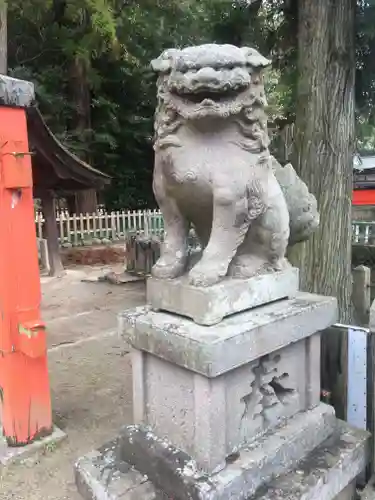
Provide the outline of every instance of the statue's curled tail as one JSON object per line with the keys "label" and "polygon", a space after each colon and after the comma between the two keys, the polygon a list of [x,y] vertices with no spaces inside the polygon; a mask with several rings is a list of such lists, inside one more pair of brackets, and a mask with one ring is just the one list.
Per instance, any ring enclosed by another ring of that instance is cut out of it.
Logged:
{"label": "statue's curled tail", "polygon": [[309,192],[308,188],[305,183],[301,180],[290,163],[282,167],[275,158],[272,158],[272,166],[274,174],[278,181],[281,187],[286,200],[290,216],[290,231],[289,244],[290,246],[308,239],[319,226],[319,214],[317,206],[317,202],[315,196]]}

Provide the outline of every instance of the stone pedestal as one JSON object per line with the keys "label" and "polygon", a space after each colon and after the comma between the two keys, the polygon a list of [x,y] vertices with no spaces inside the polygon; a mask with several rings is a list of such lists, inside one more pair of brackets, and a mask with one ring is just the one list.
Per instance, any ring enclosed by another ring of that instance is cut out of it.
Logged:
{"label": "stone pedestal", "polygon": [[218,326],[209,328],[198,325],[187,319],[142,308],[122,315],[123,328],[133,348],[134,419],[136,424],[150,425],[157,435],[168,438],[172,443],[195,458],[199,467],[209,473],[225,465],[225,459],[260,436],[268,429],[278,425],[282,420],[319,404],[320,390],[319,364],[320,350],[320,336],[316,332],[334,321],[335,301],[331,298],[302,294],[295,298],[278,302],[225,319]]}
{"label": "stone pedestal", "polygon": [[352,429],[336,419],[332,408],[320,403],[320,331],[334,323],[336,318],[336,299],[304,293],[296,293],[294,297],[281,300],[227,317],[215,326],[202,326],[185,317],[165,312],[157,312],[148,306],[125,312],[120,316],[120,333],[132,345],[134,425],[125,427],[114,441],[78,461],[76,468],[77,485],[86,499],[210,500],[311,499],[327,500],[351,497],[352,483],[365,466],[366,433]]}
{"label": "stone pedestal", "polygon": [[172,280],[163,280],[150,278],[147,283],[147,302],[156,310],[163,310],[191,318],[198,324],[209,326],[219,323],[226,317],[265,304],[284,298],[290,298],[296,295],[299,285],[299,271],[295,268],[288,269],[270,274],[263,274],[246,280],[226,278],[221,282],[209,287],[198,287],[190,285],[187,276]]}

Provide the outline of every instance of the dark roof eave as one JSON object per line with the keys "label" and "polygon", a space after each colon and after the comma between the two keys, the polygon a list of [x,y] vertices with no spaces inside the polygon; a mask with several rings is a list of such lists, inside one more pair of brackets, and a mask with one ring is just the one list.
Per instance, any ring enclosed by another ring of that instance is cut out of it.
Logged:
{"label": "dark roof eave", "polygon": [[111,182],[111,177],[85,163],[67,149],[54,135],[48,127],[45,122],[37,107],[33,106],[26,109],[29,135],[30,144],[36,153],[36,158],[40,155],[49,166],[54,169],[56,176],[61,179],[71,179],[75,183],[83,184],[81,189],[90,188],[102,189]]}

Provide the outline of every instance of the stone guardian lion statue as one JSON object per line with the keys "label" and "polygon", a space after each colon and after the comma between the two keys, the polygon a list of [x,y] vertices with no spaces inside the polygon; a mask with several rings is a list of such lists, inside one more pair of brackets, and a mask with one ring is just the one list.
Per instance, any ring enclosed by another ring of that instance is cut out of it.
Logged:
{"label": "stone guardian lion statue", "polygon": [[[299,178],[290,164],[283,168],[269,153],[269,138],[267,129],[266,102],[263,80],[263,69],[269,65],[269,61],[252,48],[210,44],[199,46],[167,50],[151,64],[158,75],[158,103],[155,122],[155,160],[153,189],[164,218],[165,234],[161,256],[151,271],[156,278],[173,279],[188,272],[189,282],[196,286],[211,286],[226,276],[243,278],[284,269],[288,265],[285,255],[288,245],[307,239],[320,223],[316,200]],[[192,225],[204,249],[200,260],[189,270],[187,236]]]}

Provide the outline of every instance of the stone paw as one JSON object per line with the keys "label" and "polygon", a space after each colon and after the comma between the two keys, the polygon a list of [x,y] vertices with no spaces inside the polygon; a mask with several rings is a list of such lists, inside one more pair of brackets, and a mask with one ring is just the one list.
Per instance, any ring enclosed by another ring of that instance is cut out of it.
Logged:
{"label": "stone paw", "polygon": [[171,279],[176,278],[184,274],[185,269],[186,265],[186,258],[180,259],[170,259],[163,257],[161,257],[152,268],[151,273],[153,277],[161,279]]}
{"label": "stone paw", "polygon": [[229,275],[235,278],[247,279],[256,276],[269,273],[274,270],[271,264],[267,260],[260,258],[256,256],[240,256],[235,258],[231,264],[229,270]]}
{"label": "stone paw", "polygon": [[286,258],[282,258],[275,262],[273,268],[274,266],[275,271],[281,271],[286,270],[291,268],[292,266]]}
{"label": "stone paw", "polygon": [[206,266],[200,263],[198,263],[189,273],[189,283],[194,286],[201,287],[206,287],[211,286],[221,281],[226,274],[226,269],[221,269],[219,265],[215,266],[215,265]]}

